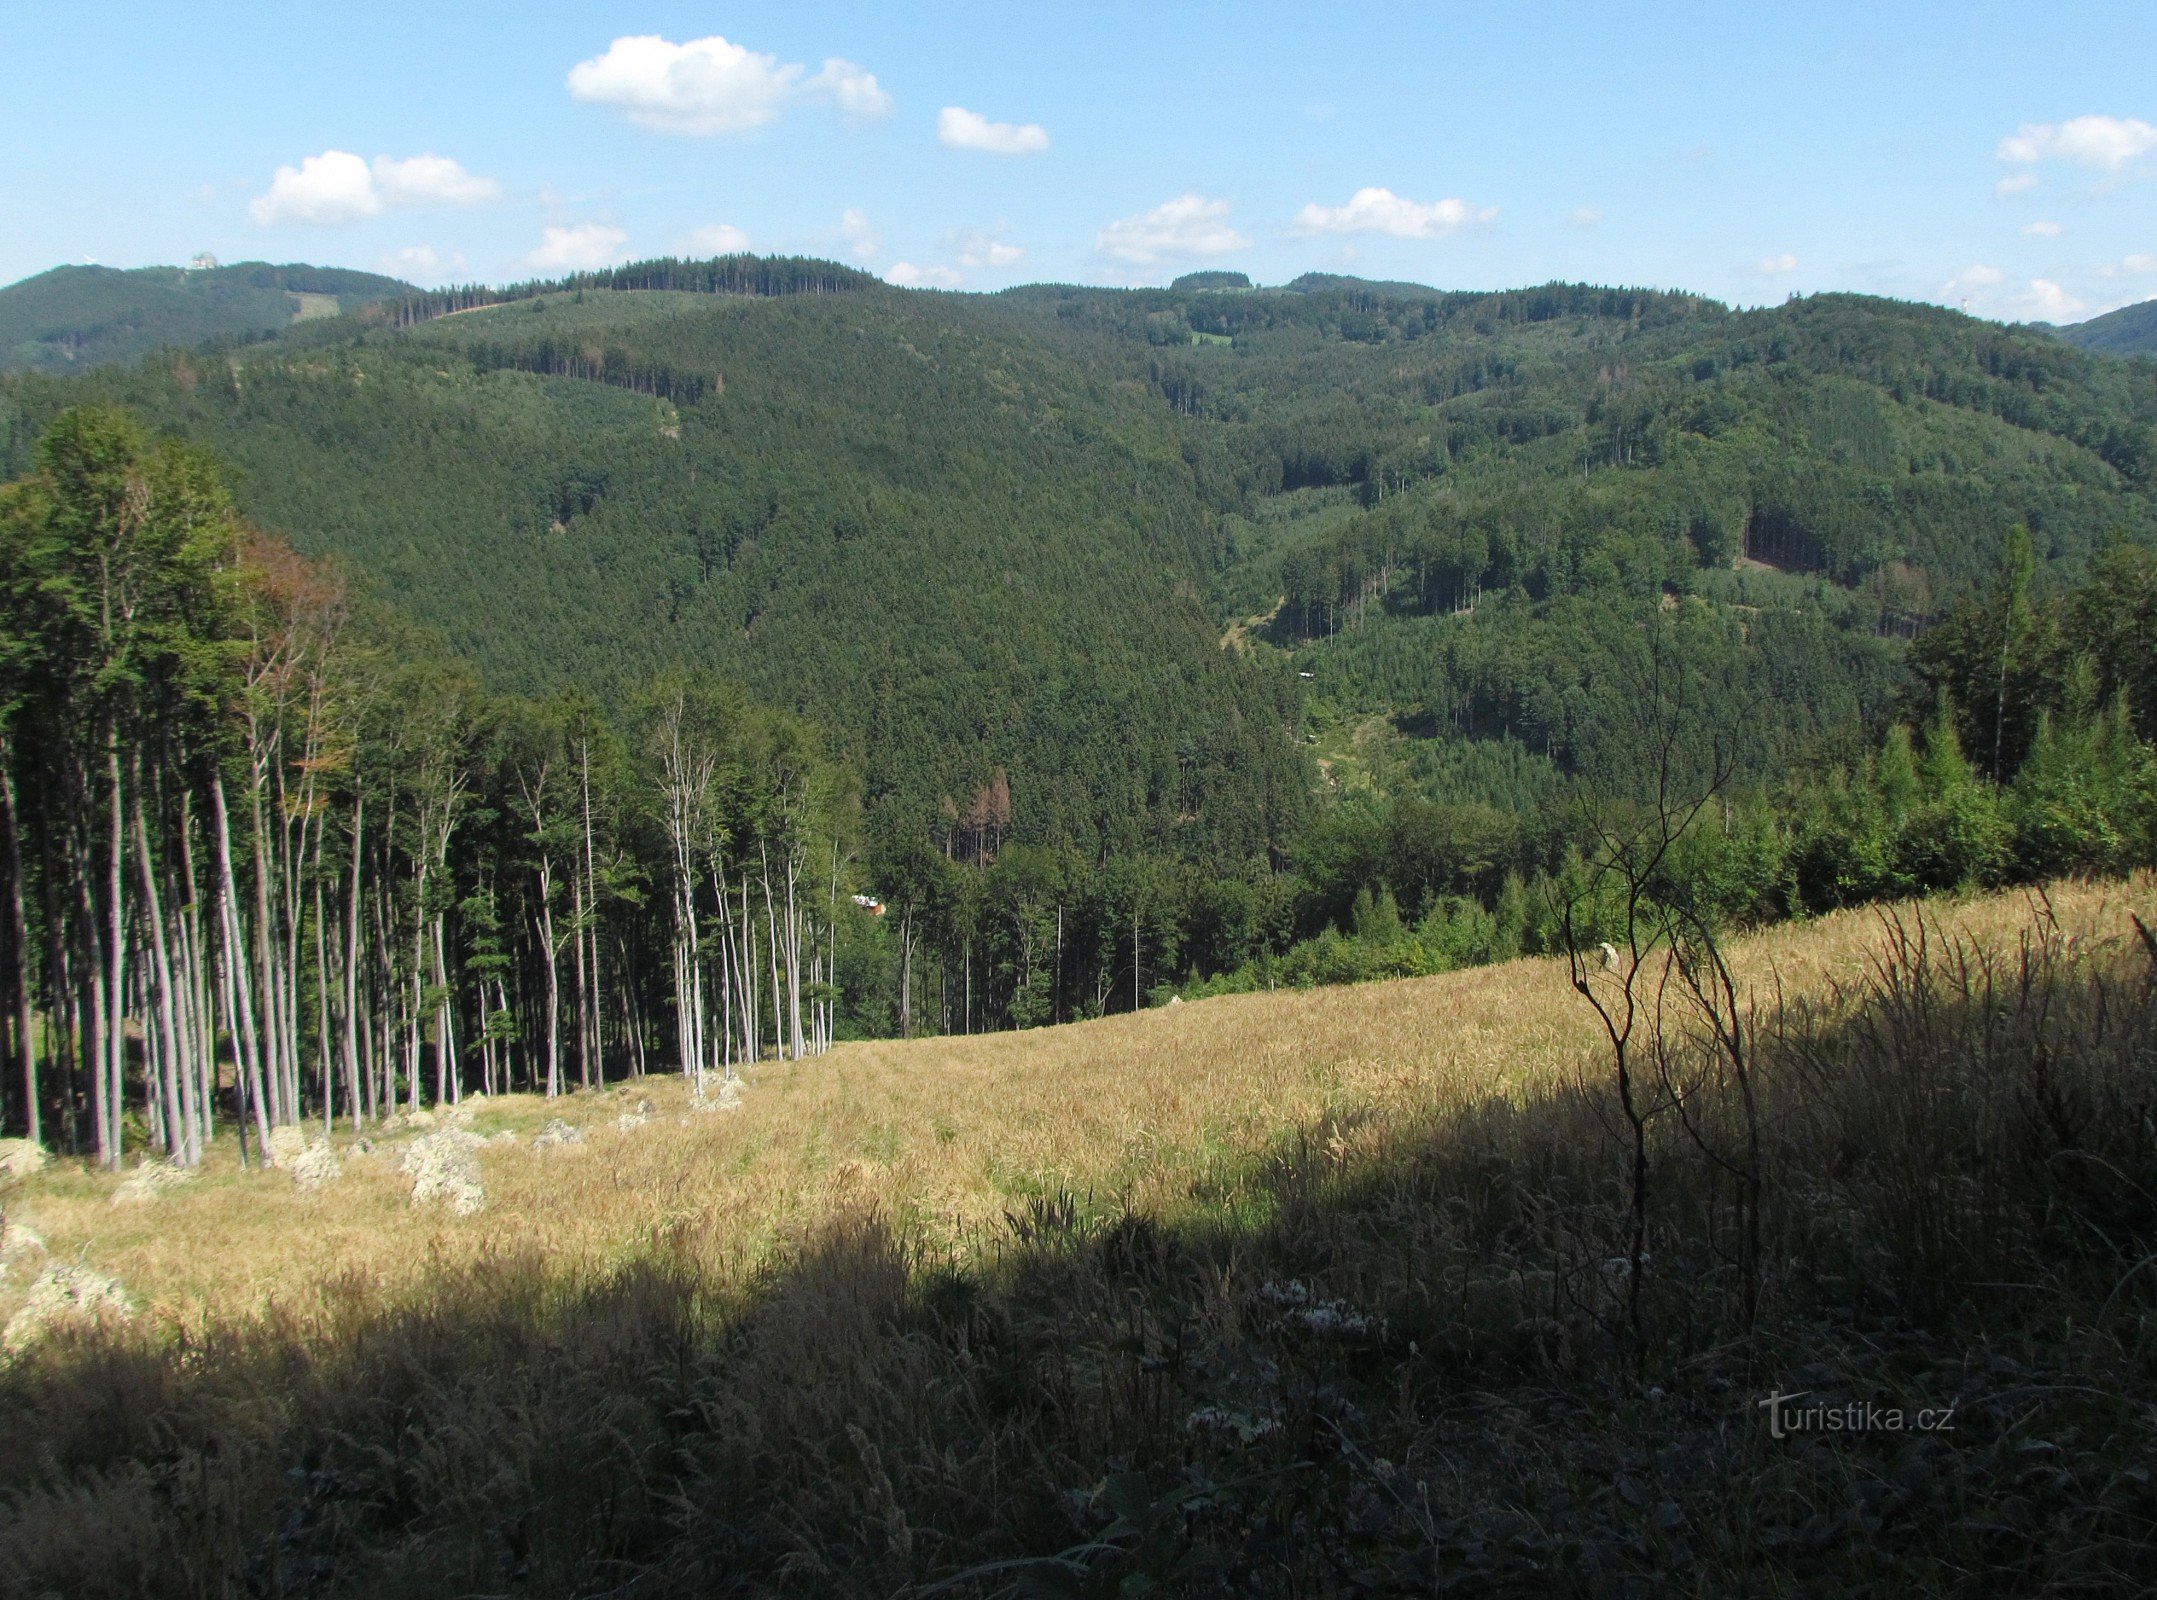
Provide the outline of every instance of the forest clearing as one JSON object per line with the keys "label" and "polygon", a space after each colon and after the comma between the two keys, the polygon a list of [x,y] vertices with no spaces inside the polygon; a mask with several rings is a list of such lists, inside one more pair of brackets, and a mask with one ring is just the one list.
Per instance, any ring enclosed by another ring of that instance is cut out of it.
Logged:
{"label": "forest clearing", "polygon": [[[1626,1326],[1622,1144],[1594,1017],[1559,960],[1531,959],[1425,979],[1237,996],[992,1037],[839,1044],[824,1058],[750,1068],[736,1103],[700,1113],[673,1076],[560,1099],[485,1099],[391,1131],[315,1189],[212,1150],[195,1177],[116,1205],[121,1178],[68,1162],[9,1185],[9,1281],[11,1311],[41,1256],[117,1280],[132,1310],[20,1339],[0,1377],[0,1567],[21,1594],[88,1571],[82,1592],[213,1593],[234,1573],[290,1593],[598,1592],[929,1593],[1008,1593],[1028,1573],[1247,1585],[1298,1578],[1320,1594],[1463,1573],[1497,1593],[1570,1573],[1583,1593],[1676,1561],[1705,1591],[1763,1563],[1797,1582],[1939,1582],[1971,1539],[2029,1576],[2111,1581],[2146,1564],[2153,1312],[2128,1256],[2147,1249],[2153,1014],[2147,936],[2157,885],[2147,878],[1826,916],[1732,943],[1763,1110],[1757,1322],[1737,1327],[1727,1086],[1695,1081],[1687,1115],[1654,1124],[1655,1198],[1636,1321]],[[1749,1412],[1773,1388],[1949,1395],[1963,1433],[1781,1451]],[[477,1139],[477,1209],[415,1200],[398,1155],[449,1122]]]}
{"label": "forest clearing", "polygon": [[[324,1296],[395,1295],[428,1270],[532,1251],[567,1279],[616,1264],[661,1240],[693,1237],[725,1266],[750,1268],[835,1216],[867,1209],[938,1248],[968,1254],[1005,1233],[1005,1212],[1059,1191],[1166,1217],[1219,1205],[1287,1130],[1327,1127],[1332,1161],[1345,1166],[1438,1109],[1496,1097],[1528,1104],[1594,1071],[1595,1017],[1571,990],[1563,958],[1537,958],[1423,979],[1235,996],[1014,1034],[842,1043],[818,1061],[766,1061],[745,1072],[740,1102],[698,1113],[686,1079],[659,1073],[585,1096],[479,1095],[363,1135],[364,1155],[341,1125],[331,1144],[345,1157],[338,1181],[302,1191],[287,1170],[242,1170],[229,1134],[199,1172],[137,1204],[117,1197],[140,1167],[113,1174],[65,1161],[16,1186],[5,1202],[9,1225],[35,1231],[53,1259],[80,1259],[119,1281],[157,1323],[273,1313],[304,1320]],[[1863,973],[1879,917],[1862,909],[1764,933],[1736,951],[1747,980],[1802,996]],[[457,1126],[481,1137],[484,1205],[469,1217],[413,1201],[399,1153],[431,1132]],[[2131,905],[2157,922],[2157,894],[2088,888],[2053,896],[2068,926],[2119,940]],[[1947,906],[1947,926],[1998,942],[2027,920],[2028,901],[2014,892]],[[531,1146],[555,1121],[580,1133],[575,1144]],[[5,1279],[6,1312],[28,1285],[19,1266]]]}

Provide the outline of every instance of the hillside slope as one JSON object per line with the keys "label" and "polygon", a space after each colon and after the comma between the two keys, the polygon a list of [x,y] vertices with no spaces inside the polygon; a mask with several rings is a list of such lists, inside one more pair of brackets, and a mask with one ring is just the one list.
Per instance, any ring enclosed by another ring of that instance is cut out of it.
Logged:
{"label": "hillside slope", "polygon": [[132,361],[157,348],[194,346],[212,338],[257,335],[314,317],[348,314],[365,305],[410,294],[413,287],[393,278],[345,269],[251,262],[207,268],[155,267],[125,270],[96,266],[62,266],[0,289],[0,371],[81,371],[107,363]]}
{"label": "hillside slope", "polygon": [[2083,349],[2118,355],[2157,355],[2157,299],[2120,308],[2076,324],[2052,327],[2050,331],[2060,338]]}
{"label": "hillside slope", "polygon": [[[844,1047],[820,1062],[755,1069],[737,1103],[698,1114],[669,1079],[565,1101],[479,1104],[271,1173],[215,1163],[188,1184],[60,1167],[9,1187],[6,1259],[44,1291],[7,1289],[10,1355],[0,1366],[0,1560],[28,1592],[164,1597],[243,1582],[399,1598],[454,1592],[841,1595],[1011,1591],[1297,1596],[1668,1592],[1933,1593],[1969,1587],[2134,1595],[2154,1581],[2149,1253],[2147,1058],[2157,1031],[2138,916],[2156,916],[2148,882],[1943,905],[1828,918],[1733,948],[1740,979],[1761,1002],[1745,1098],[1681,1045],[1633,1082],[1651,1110],[1645,1214],[1628,1207],[1626,1129],[1589,1009],[1550,961],[1364,988],[1241,997],[992,1039]],[[484,1192],[469,1215],[409,1195],[442,1161],[466,1160]]]}
{"label": "hillside slope", "polygon": [[808,291],[778,296],[607,290],[689,274],[660,262],[399,328],[307,324],[229,357],[0,389],[0,454],[18,463],[40,419],[71,398],[118,398],[237,464],[248,514],[350,567],[505,687],[538,692],[576,683],[618,700],[664,667],[694,662],[817,717],[881,795],[924,817],[1010,772],[1018,838],[1276,864],[1305,800],[1304,748],[1346,725],[1390,730],[1378,782],[1515,807],[1625,763],[1608,714],[1645,612],[1678,607],[1689,669],[1761,701],[1747,775],[1766,780],[1883,712],[1901,688],[1901,641],[1996,573],[2012,526],[2030,528],[2047,584],[2072,575],[2107,538],[2157,539],[2157,374],[1934,308],[1835,295],[1742,314],[1694,296],[1566,285],[1479,295],[1314,275],[1284,289],[1091,290],[1047,285],[991,296],[903,294],[832,267]]}

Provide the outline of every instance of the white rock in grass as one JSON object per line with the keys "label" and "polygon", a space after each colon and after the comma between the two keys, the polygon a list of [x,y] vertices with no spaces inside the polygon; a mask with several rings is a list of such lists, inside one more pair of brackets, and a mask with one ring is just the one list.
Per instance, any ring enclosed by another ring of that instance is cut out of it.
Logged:
{"label": "white rock in grass", "polygon": [[25,1138],[0,1138],[0,1176],[12,1178],[25,1178],[42,1170],[49,1160],[48,1154],[40,1144]]}
{"label": "white rock in grass", "polygon": [[729,1111],[739,1109],[743,1102],[743,1085],[740,1079],[730,1077],[721,1082],[719,1086],[701,1099],[692,1101],[692,1109],[701,1112]]}
{"label": "white rock in grass", "polygon": [[315,1140],[287,1163],[295,1185],[301,1191],[317,1190],[341,1177],[343,1162],[337,1151],[325,1140]]}
{"label": "white rock in grass", "polygon": [[11,1353],[22,1349],[55,1323],[70,1321],[114,1322],[127,1320],[132,1314],[132,1305],[118,1282],[79,1265],[56,1264],[48,1267],[34,1282],[24,1302],[0,1333],[0,1347]]}
{"label": "white rock in grass", "polygon": [[111,1203],[115,1205],[135,1205],[153,1202],[170,1190],[193,1180],[196,1174],[191,1170],[160,1161],[146,1159],[119,1184],[112,1194]]}
{"label": "white rock in grass", "polygon": [[482,1207],[485,1197],[479,1183],[477,1153],[486,1141],[461,1128],[445,1128],[412,1141],[404,1150],[399,1169],[414,1178],[412,1202],[415,1206],[446,1199],[457,1215],[470,1215]]}
{"label": "white rock in grass", "polygon": [[549,1121],[533,1141],[533,1150],[543,1150],[573,1145],[581,1142],[584,1137],[583,1130],[558,1117]]}
{"label": "white rock in grass", "polygon": [[308,1131],[299,1125],[282,1125],[270,1129],[267,1148],[268,1162],[272,1167],[287,1168],[304,1153],[308,1145]]}
{"label": "white rock in grass", "polygon": [[0,1222],[0,1282],[7,1278],[17,1263],[44,1259],[47,1253],[42,1238],[26,1227],[13,1221]]}

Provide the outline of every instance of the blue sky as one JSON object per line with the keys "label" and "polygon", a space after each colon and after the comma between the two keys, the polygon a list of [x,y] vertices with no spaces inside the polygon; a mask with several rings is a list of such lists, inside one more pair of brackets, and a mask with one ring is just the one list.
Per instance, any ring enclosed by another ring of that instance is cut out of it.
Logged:
{"label": "blue sky", "polygon": [[1273,283],[1314,268],[1472,288],[1572,279],[1692,289],[1746,304],[1837,288],[1939,300],[1987,315],[2068,320],[2157,295],[2157,5],[1655,4],[1144,4],[893,7],[785,4],[286,7],[19,2],[0,11],[10,90],[0,101],[0,282],[86,258],[122,267],[216,256],[345,264],[429,281],[505,281],[649,255],[735,248],[835,256],[905,282],[985,289],[1023,281],[1160,282],[1195,267],[1234,267]]}

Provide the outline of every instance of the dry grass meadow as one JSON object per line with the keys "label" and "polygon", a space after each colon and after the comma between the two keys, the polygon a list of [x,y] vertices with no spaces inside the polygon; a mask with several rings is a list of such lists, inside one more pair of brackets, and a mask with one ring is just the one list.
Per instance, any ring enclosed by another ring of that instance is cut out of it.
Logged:
{"label": "dry grass meadow", "polygon": [[[1006,1214],[1029,1197],[1067,1193],[1164,1216],[1220,1203],[1285,1134],[1324,1127],[1336,1163],[1382,1149],[1392,1135],[1437,1108],[1503,1096],[1526,1104],[1596,1068],[1597,1027],[1558,959],[1532,959],[1429,978],[1218,999],[1018,1034],[843,1044],[822,1060],[754,1068],[738,1109],[693,1115],[683,1080],[658,1075],[552,1103],[526,1095],[473,1103],[468,1127],[492,1141],[481,1157],[484,1208],[469,1217],[408,1202],[413,1182],[397,1169],[399,1147],[427,1129],[368,1130],[376,1149],[348,1163],[340,1180],[303,1194],[282,1171],[243,1170],[228,1138],[197,1179],[138,1206],[112,1203],[120,1178],[61,1163],[6,1197],[8,1219],[39,1234],[51,1253],[115,1277],[153,1320],[187,1324],[278,1310],[302,1318],[328,1285],[342,1301],[358,1285],[390,1297],[418,1275],[506,1250],[538,1253],[569,1275],[623,1260],[666,1238],[693,1237],[738,1271],[831,1216],[872,1206],[936,1244],[962,1250],[1003,1236]],[[1803,995],[1864,976],[1879,925],[1875,912],[1854,911],[1757,935],[1736,949],[1738,971],[1756,987]],[[2157,893],[2143,886],[2065,888],[2052,897],[2063,924],[2116,943],[2130,935],[2129,909],[2157,921]],[[1941,908],[1944,928],[2007,944],[2029,920],[2025,898],[2006,894]],[[556,1116],[586,1132],[581,1143],[534,1151],[530,1141]],[[640,1128],[616,1127],[642,1101],[653,1109]]]}
{"label": "dry grass meadow", "polygon": [[[1932,905],[1916,953],[1878,912],[1855,912],[1745,938],[1730,953],[1759,1010],[1769,1247],[1760,1325],[1734,1325],[1727,1172],[1664,1129],[1643,1338],[1616,1314],[1624,1202],[1595,1020],[1558,960],[1529,960],[1429,979],[1219,999],[1025,1034],[842,1045],[824,1060],[754,1069],[736,1108],[694,1110],[679,1080],[653,1077],[552,1104],[520,1097],[470,1105],[483,1205],[412,1204],[399,1152],[429,1128],[382,1128],[317,1190],[219,1151],[199,1176],[135,1205],[114,1202],[121,1179],[60,1162],[0,1194],[8,1222],[44,1247],[9,1259],[0,1318],[16,1310],[39,1259],[77,1264],[123,1285],[133,1317],[32,1341],[0,1369],[0,1594],[963,1593],[1685,1593],[1992,1592],[1992,1528],[2014,1591],[2128,1592],[2150,1574],[2129,1552],[2157,1523],[2145,1460],[2157,1335],[2147,1170],[2119,1170],[2151,1145],[2149,960],[2129,913],[2157,923],[2157,885],[2147,879]],[[1972,1395],[1971,1453],[1904,1439],[1911,1456],[1819,1458],[1762,1444],[1747,1415],[1755,1390],[1833,1386],[1802,1358],[1857,1382]],[[1987,1405],[2027,1379],[2120,1398],[2063,1423],[2032,1396]],[[583,1137],[533,1148],[557,1116]]]}

